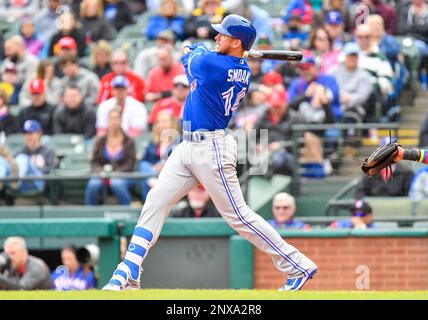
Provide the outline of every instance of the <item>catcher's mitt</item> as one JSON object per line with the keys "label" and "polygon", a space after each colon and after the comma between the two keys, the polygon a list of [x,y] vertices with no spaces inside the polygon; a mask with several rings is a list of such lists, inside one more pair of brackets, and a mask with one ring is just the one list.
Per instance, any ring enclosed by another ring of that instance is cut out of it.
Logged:
{"label": "catcher's mitt", "polygon": [[388,167],[396,162],[396,158],[399,152],[398,147],[400,146],[397,141],[395,141],[379,147],[364,160],[361,164],[361,170],[369,176],[374,176],[378,174],[382,169]]}

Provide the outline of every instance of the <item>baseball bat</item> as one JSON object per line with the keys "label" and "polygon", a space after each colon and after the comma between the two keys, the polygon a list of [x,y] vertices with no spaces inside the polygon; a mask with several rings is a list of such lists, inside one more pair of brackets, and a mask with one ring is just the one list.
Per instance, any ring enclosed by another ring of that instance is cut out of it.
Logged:
{"label": "baseball bat", "polygon": [[291,61],[301,61],[303,57],[303,53],[299,51],[276,50],[252,50],[248,51],[244,51],[244,57],[250,57],[256,59],[268,59],[272,60]]}
{"label": "baseball bat", "polygon": [[[299,51],[276,50],[251,50],[249,51],[244,51],[244,57],[248,58],[249,57],[256,59],[266,59],[286,61],[301,61],[303,57],[303,53]],[[187,47],[185,47],[183,52],[186,54],[192,50]]]}

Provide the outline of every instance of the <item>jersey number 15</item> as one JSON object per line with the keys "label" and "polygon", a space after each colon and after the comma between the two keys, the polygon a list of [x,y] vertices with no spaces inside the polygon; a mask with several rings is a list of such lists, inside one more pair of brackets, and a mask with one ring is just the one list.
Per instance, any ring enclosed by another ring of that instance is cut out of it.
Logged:
{"label": "jersey number 15", "polygon": [[222,96],[225,101],[225,116],[229,116],[231,112],[234,112],[238,107],[242,99],[245,97],[247,88],[244,88],[237,94],[234,102],[232,107],[232,101],[234,96],[234,92],[235,86],[232,86],[230,89],[222,93]]}

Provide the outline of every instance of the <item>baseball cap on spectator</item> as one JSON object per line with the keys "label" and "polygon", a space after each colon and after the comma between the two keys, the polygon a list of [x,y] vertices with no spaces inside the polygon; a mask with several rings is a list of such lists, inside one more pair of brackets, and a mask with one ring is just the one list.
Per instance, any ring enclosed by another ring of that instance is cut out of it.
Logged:
{"label": "baseball cap on spectator", "polygon": [[112,81],[111,84],[113,88],[126,88],[128,85],[128,80],[125,76],[121,75],[117,75],[119,76],[115,76]]}
{"label": "baseball cap on spectator", "polygon": [[273,72],[269,72],[264,75],[261,82],[264,85],[269,86],[273,86],[278,84],[282,84],[283,79],[282,78],[281,74],[277,73],[279,72],[271,71]]}
{"label": "baseball cap on spectator", "polygon": [[294,9],[293,11],[292,9],[291,15],[289,19],[289,20],[293,20],[300,21],[302,20],[302,11],[299,9]]}
{"label": "baseball cap on spectator", "polygon": [[340,11],[334,10],[330,10],[325,13],[324,21],[326,24],[337,25],[342,24],[344,23],[344,19],[342,14]]}
{"label": "baseball cap on spectator", "polygon": [[23,132],[26,133],[42,132],[42,127],[40,123],[36,120],[26,120],[24,123],[23,128]]}
{"label": "baseball cap on spectator", "polygon": [[305,53],[307,54],[304,54],[302,59],[298,66],[302,69],[308,69],[308,68],[317,64],[315,56],[309,53]]}
{"label": "baseball cap on spectator", "polygon": [[62,49],[71,49],[76,50],[77,48],[77,44],[74,38],[70,37],[71,36],[65,36],[67,37],[62,37],[58,42],[58,47]]}
{"label": "baseball cap on spectator", "polygon": [[373,212],[372,207],[365,201],[361,199],[357,200],[356,200],[350,210],[353,216],[362,217]]}
{"label": "baseball cap on spectator", "polygon": [[45,92],[45,88],[43,79],[35,79],[31,80],[29,87],[30,94],[40,94]]}
{"label": "baseball cap on spectator", "polygon": [[277,108],[283,106],[288,100],[288,95],[286,90],[282,88],[276,88],[272,90],[272,92],[267,96],[266,101],[267,105],[272,108]]}
{"label": "baseball cap on spectator", "polygon": [[173,84],[176,86],[189,87],[189,83],[186,75],[185,74],[181,74],[176,76],[173,78]]}
{"label": "baseball cap on spectator", "polygon": [[360,51],[360,50],[359,46],[356,43],[352,42],[348,42],[350,43],[346,43],[343,48],[343,51],[346,56],[349,55],[358,55]]}
{"label": "baseball cap on spectator", "polygon": [[3,68],[3,72],[11,72],[16,73],[17,71],[16,64],[10,61],[6,61],[8,62],[5,62],[5,64]]}

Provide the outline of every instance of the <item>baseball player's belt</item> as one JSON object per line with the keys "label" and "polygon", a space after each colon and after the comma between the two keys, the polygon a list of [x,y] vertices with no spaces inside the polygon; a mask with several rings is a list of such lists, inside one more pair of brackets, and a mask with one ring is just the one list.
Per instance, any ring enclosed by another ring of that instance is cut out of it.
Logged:
{"label": "baseball player's belt", "polygon": [[211,139],[223,137],[227,135],[228,131],[227,129],[221,129],[223,130],[207,131],[195,131],[193,132],[183,131],[183,139],[187,141],[194,142],[200,142],[208,140],[213,140]]}

